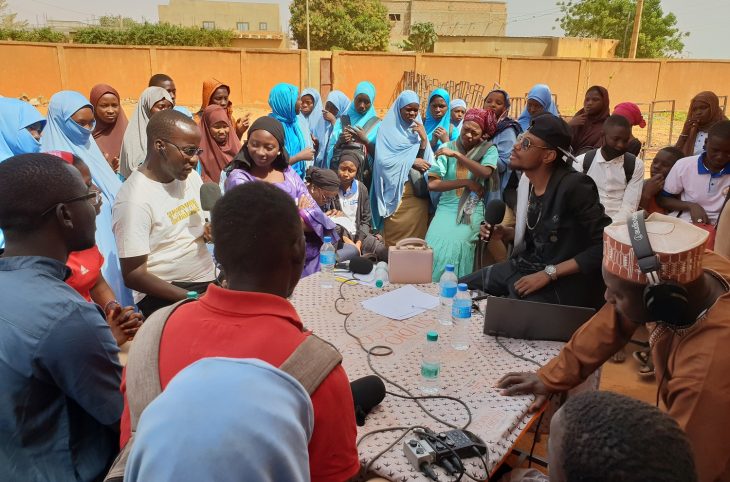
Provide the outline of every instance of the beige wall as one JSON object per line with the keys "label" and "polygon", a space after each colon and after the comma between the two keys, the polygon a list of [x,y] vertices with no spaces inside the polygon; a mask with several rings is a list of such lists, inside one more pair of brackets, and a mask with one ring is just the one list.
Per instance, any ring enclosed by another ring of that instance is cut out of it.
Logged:
{"label": "beige wall", "polygon": [[615,48],[618,42],[611,39],[595,39],[544,37],[511,37],[489,36],[440,36],[434,47],[434,53],[451,54],[469,54],[503,56],[543,56],[566,57],[603,58],[613,58],[615,54]]}
{"label": "beige wall", "polygon": [[288,40],[285,36],[281,35],[281,36],[260,37],[248,38],[234,38],[231,43],[231,47],[242,49],[286,49]]}
{"label": "beige wall", "polygon": [[168,5],[158,5],[158,13],[160,22],[165,22],[178,25],[203,27],[203,22],[213,21],[216,28],[237,30],[237,22],[249,22],[249,31],[260,31],[259,26],[261,22],[267,23],[267,31],[281,32],[281,28],[279,16],[279,4],[211,1],[201,0],[170,0]]}
{"label": "beige wall", "polygon": [[[489,90],[496,82],[514,96],[521,97],[537,82],[547,83],[557,96],[561,113],[570,115],[580,106],[585,92],[590,85],[598,84],[609,88],[612,105],[625,101],[644,103],[656,100],[675,100],[677,110],[686,110],[692,96],[703,90],[712,90],[720,96],[730,94],[730,61],[593,59],[426,54],[347,52],[312,52],[312,86],[320,86],[320,60],[331,57],[333,87],[351,96],[359,80],[370,80],[375,84],[377,92],[375,104],[378,110],[386,109],[398,93],[404,71],[416,71],[443,82],[462,80],[483,85]],[[238,106],[261,108],[266,106],[271,87],[279,82],[288,82],[304,88],[307,83],[307,56],[305,51],[219,48],[96,46],[72,44],[49,44],[0,42],[0,61],[4,75],[0,76],[0,95],[12,97],[48,97],[62,89],[78,90],[87,96],[94,84],[103,82],[114,86],[124,99],[137,99],[152,74],[162,72],[172,76],[177,84],[179,104],[200,107],[202,81],[212,76],[230,84],[232,101]]]}

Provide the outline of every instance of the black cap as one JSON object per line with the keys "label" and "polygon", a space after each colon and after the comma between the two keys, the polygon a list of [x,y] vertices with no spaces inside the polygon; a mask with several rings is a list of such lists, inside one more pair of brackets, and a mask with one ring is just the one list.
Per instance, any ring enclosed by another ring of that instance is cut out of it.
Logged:
{"label": "black cap", "polygon": [[564,120],[549,113],[544,113],[533,118],[528,131],[533,135],[541,139],[551,147],[556,149],[566,155],[569,155],[570,151],[572,138],[569,126]]}

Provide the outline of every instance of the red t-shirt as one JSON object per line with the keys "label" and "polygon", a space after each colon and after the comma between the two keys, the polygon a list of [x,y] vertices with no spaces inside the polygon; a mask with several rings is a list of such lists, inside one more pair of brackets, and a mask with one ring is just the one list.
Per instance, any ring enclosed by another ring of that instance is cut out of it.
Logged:
{"label": "red t-shirt", "polygon": [[[208,357],[256,358],[279,367],[304,339],[308,336],[293,306],[283,298],[268,294],[232,291],[211,285],[199,301],[186,304],[177,309],[166,324],[160,346],[160,378],[163,389],[177,373],[197,360]],[[340,365],[333,370],[312,395],[315,419],[313,434],[309,444],[311,479],[316,482],[342,482],[356,475],[360,468],[356,439],[357,433],[351,389],[344,368]],[[125,393],[125,403],[121,423],[121,447],[126,444],[130,435],[129,409]],[[125,376],[122,382],[122,393],[126,390]]]}
{"label": "red t-shirt", "polygon": [[71,275],[66,279],[66,283],[72,287],[82,295],[87,301],[92,302],[90,291],[98,281],[104,261],[104,259],[97,246],[82,251],[70,252],[66,265],[71,269]]}

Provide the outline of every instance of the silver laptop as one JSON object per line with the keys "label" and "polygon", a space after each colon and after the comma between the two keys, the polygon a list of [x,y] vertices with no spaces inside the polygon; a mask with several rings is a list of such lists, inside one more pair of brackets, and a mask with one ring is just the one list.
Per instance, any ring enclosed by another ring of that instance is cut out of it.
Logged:
{"label": "silver laptop", "polygon": [[487,300],[485,314],[484,333],[491,336],[499,336],[509,338],[536,340],[561,341],[566,342],[570,339],[575,331],[595,314],[595,310],[591,308],[542,303],[515,299],[489,296]]}

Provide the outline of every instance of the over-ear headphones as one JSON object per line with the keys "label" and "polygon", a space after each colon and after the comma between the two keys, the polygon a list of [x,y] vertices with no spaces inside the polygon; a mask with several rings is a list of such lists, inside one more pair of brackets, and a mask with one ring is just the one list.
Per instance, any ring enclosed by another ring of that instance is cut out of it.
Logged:
{"label": "over-ear headphones", "polygon": [[661,263],[658,255],[654,252],[649,240],[645,219],[645,212],[641,210],[634,213],[630,216],[627,225],[632,246],[641,272],[647,277],[648,283],[643,292],[643,301],[651,321],[660,321],[674,328],[685,328],[694,323],[689,314],[689,307],[688,294],[686,288],[677,282],[661,279]]}

